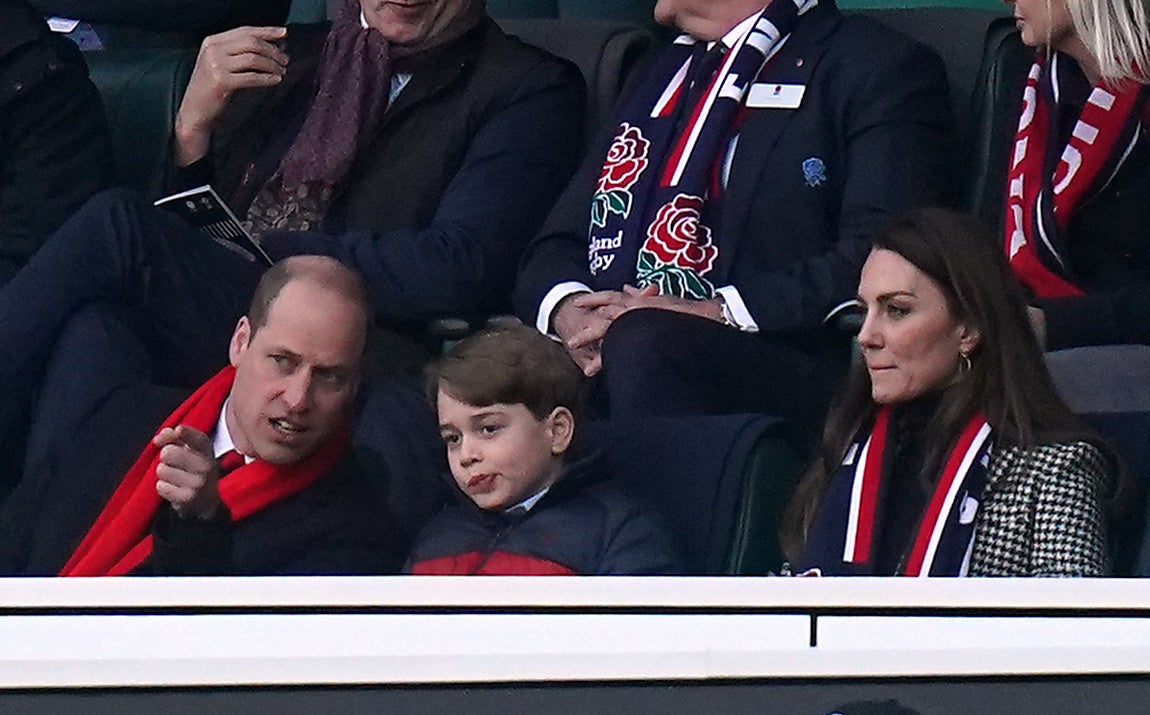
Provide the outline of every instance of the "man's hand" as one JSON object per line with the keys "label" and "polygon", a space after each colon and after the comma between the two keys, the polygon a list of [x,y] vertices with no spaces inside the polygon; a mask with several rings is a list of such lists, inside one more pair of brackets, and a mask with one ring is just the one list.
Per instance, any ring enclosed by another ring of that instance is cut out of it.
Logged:
{"label": "man's hand", "polygon": [[219,475],[218,463],[214,457],[212,440],[202,432],[185,425],[180,425],[174,428],[163,428],[152,440],[154,445],[160,448],[160,459],[156,472],[157,476],[156,491],[182,517],[209,519],[215,515],[221,504],[218,487]]}
{"label": "man's hand", "polygon": [[645,308],[666,310],[699,316],[718,322],[723,322],[722,315],[721,300],[717,298],[710,300],[698,300],[658,294],[657,287],[651,286],[641,289],[628,285],[623,287],[624,301],[624,311]]}
{"label": "man's hand", "polygon": [[273,43],[287,36],[285,27],[241,27],[204,38],[175,121],[174,159],[179,166],[186,166],[205,156],[209,148],[211,133],[217,124],[233,93],[242,89],[275,85],[282,81],[289,57]]}
{"label": "man's hand", "polygon": [[552,324],[556,334],[560,337],[572,358],[588,377],[595,376],[602,368],[601,351],[602,341],[612,322],[625,312],[642,308],[666,310],[701,316],[722,323],[721,302],[717,299],[706,301],[659,295],[657,286],[652,285],[641,289],[627,285],[620,291],[604,291],[576,294],[563,299],[553,313]]}
{"label": "man's hand", "polygon": [[575,294],[564,298],[553,313],[552,324],[556,334],[560,337],[573,360],[583,371],[586,376],[592,377],[601,370],[601,346],[603,337],[613,320],[624,311],[624,294],[616,291],[599,291],[599,292]]}

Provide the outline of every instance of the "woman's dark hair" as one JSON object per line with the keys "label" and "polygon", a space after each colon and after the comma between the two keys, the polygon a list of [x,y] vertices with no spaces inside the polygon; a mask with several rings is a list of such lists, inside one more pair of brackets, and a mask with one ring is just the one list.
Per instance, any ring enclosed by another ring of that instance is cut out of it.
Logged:
{"label": "woman's dark hair", "polygon": [[[981,337],[969,355],[970,367],[955,384],[944,390],[923,436],[924,474],[936,474],[946,453],[975,414],[981,411],[993,429],[996,446],[1032,446],[1040,443],[1083,440],[1108,448],[1061,400],[1048,372],[1043,353],[1031,328],[1022,292],[1001,250],[976,218],[950,210],[925,208],[910,212],[873,238],[873,250],[890,250],[907,260],[934,281],[945,297],[951,314]],[[782,543],[789,557],[798,557],[814,512],[856,432],[875,415],[869,374],[862,360],[854,361],[843,392],[830,409],[817,458],[798,485],[782,527]]]}

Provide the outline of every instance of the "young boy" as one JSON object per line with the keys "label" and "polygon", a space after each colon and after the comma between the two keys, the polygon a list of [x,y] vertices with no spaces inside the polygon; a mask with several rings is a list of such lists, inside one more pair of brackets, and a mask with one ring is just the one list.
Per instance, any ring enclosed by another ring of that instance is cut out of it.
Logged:
{"label": "young boy", "polygon": [[526,326],[508,326],[485,331],[460,342],[428,370],[428,397],[435,405],[451,471],[460,498],[430,521],[418,536],[407,569],[414,574],[565,575],[676,574],[683,568],[670,538],[654,515],[606,480],[598,456],[568,461],[580,409],[583,376],[560,345]]}

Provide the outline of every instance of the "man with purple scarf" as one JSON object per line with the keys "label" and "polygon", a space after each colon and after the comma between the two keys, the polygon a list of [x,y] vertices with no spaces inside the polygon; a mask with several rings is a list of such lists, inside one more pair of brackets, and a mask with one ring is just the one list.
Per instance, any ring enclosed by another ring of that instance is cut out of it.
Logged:
{"label": "man with purple scarf", "polygon": [[655,59],[620,104],[611,134],[587,157],[521,264],[516,300],[523,318],[561,339],[588,376],[598,374],[611,416],[770,412],[810,428],[818,419],[847,364],[850,341],[835,319],[853,301],[859,270],[868,250],[868,236],[908,208],[941,200],[947,171],[945,157],[950,119],[946,80],[940,59],[927,49],[867,18],[843,14],[828,0],[720,0],[658,0],[656,19],[685,31]]}
{"label": "man with purple scarf", "polygon": [[[239,28],[205,39],[177,116],[165,194],[210,182],[275,260],[294,254],[330,254],[364,274],[385,338],[368,356],[382,356],[391,371],[411,369],[427,354],[420,331],[432,317],[507,310],[518,258],[577,164],[585,90],[577,68],[504,33],[486,14],[483,0],[343,0],[331,25]],[[0,448],[13,449],[4,436],[24,422],[32,388],[42,384],[30,438],[29,465],[48,452],[50,439],[66,434],[109,389],[142,377],[164,385],[192,387],[224,365],[226,337],[265,267],[200,234],[176,216],[127,191],[115,190],[95,196],[46,243],[43,250],[0,293]],[[128,340],[103,338],[122,329]]]}

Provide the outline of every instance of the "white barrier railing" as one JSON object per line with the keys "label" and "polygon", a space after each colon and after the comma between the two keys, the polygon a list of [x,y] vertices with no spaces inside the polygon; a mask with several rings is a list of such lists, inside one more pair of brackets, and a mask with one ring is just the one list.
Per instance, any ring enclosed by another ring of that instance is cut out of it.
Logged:
{"label": "white barrier railing", "polygon": [[597,681],[1101,674],[1150,674],[1150,580],[981,580],[694,578],[508,578],[386,577],[380,578],[96,579],[0,579],[0,688],[139,686],[192,686]]}

